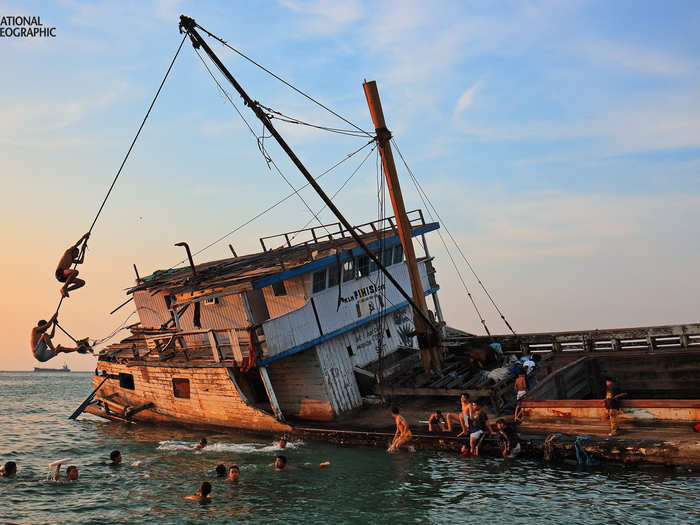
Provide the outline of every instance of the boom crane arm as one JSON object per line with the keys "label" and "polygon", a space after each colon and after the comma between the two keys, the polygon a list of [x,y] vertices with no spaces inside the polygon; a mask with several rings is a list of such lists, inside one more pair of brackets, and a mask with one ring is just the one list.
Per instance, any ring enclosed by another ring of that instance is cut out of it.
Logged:
{"label": "boom crane arm", "polygon": [[344,216],[324,191],[273,125],[270,119],[257,101],[252,100],[243,88],[236,80],[202,37],[197,30],[199,26],[193,18],[181,14],[179,27],[181,32],[186,32],[189,36],[195,49],[202,48],[242,98],[245,105],[250,108],[268,131],[275,139],[316,192],[349,233],[357,244],[376,265],[379,270],[383,272],[391,283],[409,303],[413,309],[435,333],[439,335],[439,330],[430,320],[427,314],[417,305],[413,299],[401,286],[382,263],[380,259],[373,253]]}

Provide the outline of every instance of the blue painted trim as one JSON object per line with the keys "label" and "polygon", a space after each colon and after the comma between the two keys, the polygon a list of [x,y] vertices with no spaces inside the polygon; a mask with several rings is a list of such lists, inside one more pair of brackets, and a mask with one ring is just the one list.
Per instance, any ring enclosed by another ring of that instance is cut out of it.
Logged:
{"label": "blue painted trim", "polygon": [[[377,313],[343,327],[339,329],[307,342],[289,349],[281,353],[269,358],[259,360],[256,362],[258,366],[266,366],[269,364],[300,352],[311,347],[324,342],[348,331],[375,320],[382,314]],[[387,315],[397,310],[409,305],[408,301],[404,301],[385,310],[383,315]],[[441,288],[437,285],[424,292],[424,295],[430,295],[436,292]]]}
{"label": "blue painted trim", "polygon": [[[288,270],[259,279],[252,281],[253,289],[260,289],[274,283],[302,275],[335,263],[337,259],[335,254],[303,265],[293,269]],[[419,227],[413,230],[412,236],[414,237],[439,229],[439,223],[431,223]],[[364,253],[360,246],[344,251],[340,255],[341,263],[351,258]],[[398,234],[383,240],[384,247],[388,247],[400,244]],[[380,241],[378,240],[368,244],[369,248],[373,250],[379,247]]]}

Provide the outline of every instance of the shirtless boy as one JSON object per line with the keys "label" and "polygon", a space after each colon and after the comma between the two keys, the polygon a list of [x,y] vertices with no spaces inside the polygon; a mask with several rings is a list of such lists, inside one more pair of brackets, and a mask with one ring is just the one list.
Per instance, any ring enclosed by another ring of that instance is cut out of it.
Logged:
{"label": "shirtless boy", "polygon": [[397,450],[403,446],[411,439],[412,435],[410,430],[404,418],[399,413],[399,409],[396,407],[392,407],[392,417],[394,418],[396,425],[396,431],[393,439],[388,451],[393,452]]}
{"label": "shirtless boy", "polygon": [[[39,320],[37,326],[32,329],[30,343],[34,357],[40,362],[44,362],[54,357],[61,352],[66,353],[78,351],[79,347],[71,348],[60,345],[54,346],[51,340],[55,334],[55,327],[56,313],[48,322],[44,320]],[[46,332],[53,324],[53,327],[50,333]]]}
{"label": "shirtless boy", "polygon": [[69,297],[69,292],[79,288],[85,285],[85,281],[76,277],[80,274],[77,269],[70,268],[75,263],[81,265],[84,261],[85,252],[81,253],[79,246],[82,242],[86,242],[90,235],[88,231],[76,243],[65,251],[58,263],[55,274],[58,281],[66,284],[60,289],[62,297]]}

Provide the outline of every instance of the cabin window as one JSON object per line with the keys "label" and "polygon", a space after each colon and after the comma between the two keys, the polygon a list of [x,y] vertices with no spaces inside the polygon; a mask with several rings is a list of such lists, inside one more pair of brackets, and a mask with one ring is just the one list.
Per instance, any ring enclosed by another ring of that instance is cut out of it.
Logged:
{"label": "cabin window", "polygon": [[394,254],[393,260],[394,264],[396,264],[402,262],[403,258],[403,249],[401,245],[396,245],[393,250],[394,250]]}
{"label": "cabin window", "polygon": [[328,269],[328,288],[335,286],[339,283],[339,269],[337,264],[331,265]]}
{"label": "cabin window", "polygon": [[352,346],[348,345],[346,348],[349,356],[351,357],[354,356],[354,352],[353,351]]}
{"label": "cabin window", "polygon": [[134,390],[135,388],[133,376],[132,374],[123,373],[119,373],[119,383],[120,387],[126,389],[130,390]]}
{"label": "cabin window", "polygon": [[393,248],[387,248],[382,251],[382,264],[386,267],[387,267],[393,264]]}
{"label": "cabin window", "polygon": [[343,281],[346,282],[354,279],[355,275],[354,274],[354,260],[352,258],[344,262],[343,267]]}
{"label": "cabin window", "polygon": [[284,281],[280,281],[272,284],[272,289],[275,296],[286,296],[287,294],[286,287],[285,289]]}
{"label": "cabin window", "polygon": [[190,397],[190,386],[189,379],[183,378],[174,378],[172,379],[174,398],[189,399]]}
{"label": "cabin window", "polygon": [[358,278],[365,277],[369,275],[369,259],[366,255],[358,256],[357,262],[358,260]]}
{"label": "cabin window", "polygon": [[324,270],[318,271],[313,273],[312,288],[312,293],[316,293],[321,291],[326,288],[326,269],[322,269]]}

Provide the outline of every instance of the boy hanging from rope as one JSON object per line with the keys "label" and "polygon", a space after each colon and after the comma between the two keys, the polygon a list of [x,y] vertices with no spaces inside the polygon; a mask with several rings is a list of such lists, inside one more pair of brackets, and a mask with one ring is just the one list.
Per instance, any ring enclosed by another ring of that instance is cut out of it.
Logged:
{"label": "boy hanging from rope", "polygon": [[[73,352],[86,353],[90,350],[86,340],[77,341],[78,346],[74,348],[60,345],[54,346],[51,340],[54,336],[57,323],[57,313],[51,317],[50,321],[42,320],[38,321],[37,326],[33,328],[31,333],[30,342],[33,354],[36,359],[41,362],[47,361],[60,353],[68,353]],[[50,326],[53,326],[50,333],[47,333]]]}
{"label": "boy hanging from rope", "polygon": [[[65,283],[60,292],[63,297],[69,297],[69,292],[78,289],[85,285],[85,281],[78,278],[79,271],[70,267],[74,264],[82,264],[84,260],[86,246],[90,233],[88,232],[81,237],[75,244],[66,250],[59,261],[55,274],[56,277],[59,282]],[[79,248],[80,243],[84,244]]]}

